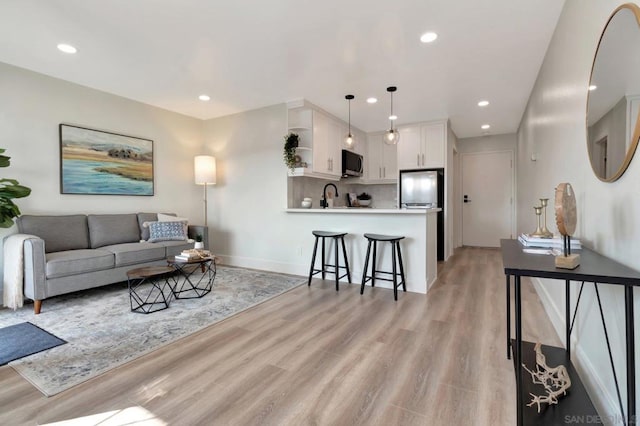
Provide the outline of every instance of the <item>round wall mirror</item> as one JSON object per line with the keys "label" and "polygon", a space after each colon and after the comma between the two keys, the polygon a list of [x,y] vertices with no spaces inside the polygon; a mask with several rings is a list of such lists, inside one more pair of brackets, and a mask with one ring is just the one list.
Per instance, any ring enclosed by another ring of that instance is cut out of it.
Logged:
{"label": "round wall mirror", "polygon": [[616,9],[609,19],[601,36],[592,67],[587,106],[587,144],[592,170],[601,181],[613,182],[622,176],[634,155],[640,136],[640,123],[639,119],[640,105],[640,8],[634,4],[625,4]]}

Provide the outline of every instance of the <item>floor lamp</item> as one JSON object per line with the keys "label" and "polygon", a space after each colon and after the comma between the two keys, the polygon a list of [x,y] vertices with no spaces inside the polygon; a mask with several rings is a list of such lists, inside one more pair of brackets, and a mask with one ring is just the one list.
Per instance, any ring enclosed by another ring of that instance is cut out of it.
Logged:
{"label": "floor lamp", "polygon": [[207,185],[216,184],[216,160],[214,156],[200,155],[194,158],[195,183],[204,186],[204,226],[207,226]]}

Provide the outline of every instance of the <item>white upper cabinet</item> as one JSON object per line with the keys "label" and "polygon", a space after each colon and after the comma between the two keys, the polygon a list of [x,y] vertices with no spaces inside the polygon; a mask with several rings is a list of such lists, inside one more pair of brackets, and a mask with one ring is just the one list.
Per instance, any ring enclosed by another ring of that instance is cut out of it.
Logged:
{"label": "white upper cabinet", "polygon": [[342,153],[343,141],[348,131],[348,125],[305,101],[293,105],[290,105],[288,111],[288,131],[296,133],[300,136],[300,143],[296,153],[300,158],[302,164],[293,170],[289,170],[289,176],[307,176],[335,180],[339,180],[342,173]]}
{"label": "white upper cabinet", "polygon": [[438,122],[418,124],[398,127],[400,134],[400,140],[397,146],[397,160],[398,169],[433,168],[444,167],[445,156],[446,132],[446,121],[440,121]]}
{"label": "white upper cabinet", "polygon": [[366,162],[366,183],[396,183],[398,175],[397,161],[397,154],[396,145],[388,145],[384,143],[383,134],[370,134],[367,138],[367,149],[365,158]]}
{"label": "white upper cabinet", "polygon": [[421,154],[423,153],[421,135],[420,125],[415,125],[411,126],[402,126],[398,128],[400,134],[400,138],[397,147],[397,161],[398,169],[408,169],[421,167]]}

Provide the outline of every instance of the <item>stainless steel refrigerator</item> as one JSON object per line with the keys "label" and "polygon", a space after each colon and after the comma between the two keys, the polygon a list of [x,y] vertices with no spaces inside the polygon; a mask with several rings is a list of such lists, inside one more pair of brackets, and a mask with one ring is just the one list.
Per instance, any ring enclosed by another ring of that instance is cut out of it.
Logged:
{"label": "stainless steel refrigerator", "polygon": [[444,260],[444,168],[436,169],[401,170],[399,174],[399,180],[400,208],[442,208],[437,214],[437,260]]}

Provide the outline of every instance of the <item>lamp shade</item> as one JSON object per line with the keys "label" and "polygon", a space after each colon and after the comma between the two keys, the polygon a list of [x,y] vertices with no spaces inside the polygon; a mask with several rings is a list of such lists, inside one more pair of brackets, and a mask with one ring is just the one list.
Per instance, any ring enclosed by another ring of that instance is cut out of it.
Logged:
{"label": "lamp shade", "polygon": [[194,158],[194,165],[195,183],[200,185],[209,184],[216,184],[216,160],[214,156],[201,155]]}

